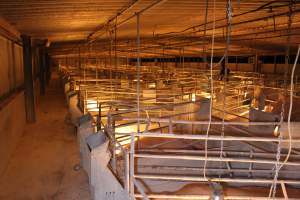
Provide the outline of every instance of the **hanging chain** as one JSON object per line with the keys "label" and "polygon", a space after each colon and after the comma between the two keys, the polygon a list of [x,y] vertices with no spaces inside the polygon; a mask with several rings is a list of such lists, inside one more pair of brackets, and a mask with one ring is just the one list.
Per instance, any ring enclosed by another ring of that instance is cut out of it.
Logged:
{"label": "hanging chain", "polygon": [[[227,15],[227,24],[228,26],[227,31],[226,35],[227,34],[226,44],[225,55],[226,60],[225,63],[228,64],[227,55],[228,57],[228,50],[230,43],[231,30],[232,14],[232,7],[231,0],[228,0],[227,3],[226,13]],[[224,137],[225,133],[225,124],[224,126],[225,118],[226,100],[226,88],[227,74],[228,76],[226,68],[227,67],[225,64],[225,76],[223,80],[223,86],[224,84],[223,91],[223,107],[222,122],[221,132],[221,136]],[[223,156],[223,140],[221,140],[220,149],[220,157],[222,160]]]}
{"label": "hanging chain", "polygon": [[275,198],[277,186],[277,183],[279,172],[280,163],[281,151],[282,135],[280,135],[279,138],[279,140],[277,148],[276,160],[275,169],[274,180],[273,178],[272,186],[271,188],[273,189],[272,193],[272,197]]}
{"label": "hanging chain", "polygon": [[[285,100],[286,92],[283,96],[281,111],[280,120],[280,124],[278,128],[279,134],[279,142],[278,142],[276,158],[275,171],[274,177],[270,191],[269,196],[270,197],[272,193],[272,198],[275,198],[276,194],[276,190],[278,177],[280,169],[282,166],[280,165],[281,149],[281,144],[283,136],[280,133],[280,129],[282,125],[284,119],[285,107]],[[286,51],[286,63],[288,67],[289,65],[289,61],[290,45],[290,37],[292,21],[292,11],[293,13],[292,7],[293,3],[291,0],[289,5],[288,24],[288,36],[287,41],[288,45]],[[284,76],[284,87],[287,88],[287,74],[289,70],[289,66],[288,68]]]}

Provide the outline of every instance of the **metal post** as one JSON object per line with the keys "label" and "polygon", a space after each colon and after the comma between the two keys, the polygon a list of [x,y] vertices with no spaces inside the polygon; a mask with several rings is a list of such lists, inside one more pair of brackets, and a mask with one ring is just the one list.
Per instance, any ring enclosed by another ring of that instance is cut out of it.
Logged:
{"label": "metal post", "polygon": [[169,133],[173,134],[173,129],[172,118],[170,118],[169,121]]}
{"label": "metal post", "polygon": [[112,144],[113,142],[113,169],[117,175],[117,167],[116,152],[116,147],[117,141],[116,143],[115,128],[115,119],[113,117],[113,115],[111,120],[112,120],[111,132],[113,140]]}
{"label": "metal post", "polygon": [[129,170],[130,177],[129,188],[130,192],[130,196],[133,197],[135,192],[134,191],[134,155],[135,149],[134,144],[135,146],[134,138],[135,136],[133,132],[131,135],[130,152],[130,172]]}
{"label": "metal post", "polygon": [[[137,69],[137,114],[138,118],[137,123],[137,131],[139,134],[140,130],[140,87],[140,14],[138,13],[136,13],[137,21],[137,45],[137,61],[136,65]],[[133,132],[131,135],[130,155],[130,194],[134,199],[134,193],[135,195],[134,188],[134,175],[135,177],[134,167],[135,161],[134,163],[135,144],[135,140],[134,142],[135,136]]]}
{"label": "metal post", "polygon": [[34,95],[33,79],[32,70],[32,55],[31,40],[30,36],[24,35],[22,35],[23,49],[23,53],[24,73],[24,78],[25,98],[26,119],[28,123],[34,123],[36,120],[35,110]]}
{"label": "metal post", "polygon": [[101,108],[101,104],[100,101],[98,105],[99,107],[97,120],[97,124],[98,128],[97,126],[97,131],[100,131],[101,129],[101,121],[102,123],[101,118],[102,112]]}
{"label": "metal post", "polygon": [[111,112],[110,114],[109,112],[107,120],[109,135],[111,139],[112,145],[112,168],[115,173],[117,172],[116,169],[116,145],[115,130],[114,132],[115,126],[115,121],[112,115],[111,116]]}
{"label": "metal post", "polygon": [[[140,117],[140,16],[138,12],[137,15],[137,67],[136,65],[137,69],[137,112],[138,110],[137,115],[139,119]],[[138,118],[138,124],[137,131],[140,132],[140,121]]]}
{"label": "metal post", "polygon": [[84,92],[84,101],[83,110],[83,114],[86,114],[87,112],[87,107],[88,93],[87,89],[85,89]]}
{"label": "metal post", "polygon": [[124,180],[125,190],[129,192],[128,193],[130,192],[129,188],[130,182],[129,184],[130,178],[130,173],[129,168],[130,170],[129,163],[130,163],[129,158],[129,154],[126,150],[124,153],[125,159],[124,158],[125,162],[125,173],[124,173],[125,175]]}
{"label": "metal post", "polygon": [[[251,178],[252,177],[253,163],[250,163],[249,165],[249,169],[248,178]],[[253,152],[254,151],[250,150],[250,157],[249,155],[250,159],[253,159]]]}
{"label": "metal post", "polygon": [[276,60],[277,56],[275,54],[274,59],[274,74],[278,73],[277,72],[277,58]]}

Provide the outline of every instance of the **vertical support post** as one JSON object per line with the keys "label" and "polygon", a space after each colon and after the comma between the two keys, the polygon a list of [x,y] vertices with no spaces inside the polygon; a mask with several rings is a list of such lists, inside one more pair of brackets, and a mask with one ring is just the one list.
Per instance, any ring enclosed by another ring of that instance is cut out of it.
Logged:
{"label": "vertical support post", "polygon": [[22,35],[23,49],[23,53],[24,73],[24,78],[25,98],[26,119],[28,123],[34,123],[36,120],[35,110],[34,95],[33,79],[32,70],[32,55],[31,40],[30,36],[24,35]]}
{"label": "vertical support post", "polygon": [[126,150],[124,153],[125,157],[125,173],[124,173],[125,175],[124,180],[125,190],[129,192],[128,193],[130,192],[129,187],[129,173],[130,175],[129,166],[129,154]]}
{"label": "vertical support post", "polygon": [[96,57],[96,65],[95,63],[96,67],[95,71],[96,69],[96,75],[95,73],[96,79],[96,84],[98,87],[98,64],[100,63],[98,59]]}
{"label": "vertical support post", "polygon": [[[137,45],[137,61],[136,65],[137,71],[137,114],[138,118],[137,123],[137,131],[139,134],[140,130],[140,86],[140,14],[138,13],[136,13],[136,17],[137,23],[136,21],[137,37],[137,41],[136,39]],[[135,147],[135,137],[133,132],[131,135],[130,155],[130,195],[133,199],[134,197],[135,192],[134,189],[134,167],[135,163],[134,159]]]}
{"label": "vertical support post", "polygon": [[172,134],[173,134],[173,126],[172,119],[170,116],[169,123],[169,133]]}
{"label": "vertical support post", "polygon": [[137,131],[139,134],[140,130],[140,98],[140,15],[141,14],[137,13],[137,45],[137,66],[136,64],[137,70],[137,106],[138,124]]}
{"label": "vertical support post", "polygon": [[46,71],[46,81],[47,85],[48,85],[51,78],[51,60],[49,55],[46,51],[45,57]]}
{"label": "vertical support post", "polygon": [[182,51],[182,67],[184,71],[185,59],[185,54],[184,56],[185,52],[184,50],[185,50],[183,46]]}
{"label": "vertical support post", "polygon": [[238,56],[235,56],[235,61],[236,67],[236,71],[239,71],[238,66]]}
{"label": "vertical support post", "polygon": [[15,90],[17,86],[16,81],[16,66],[15,51],[15,45],[13,43],[10,45],[11,55],[12,57],[11,62],[11,66],[12,66],[10,75],[11,79],[11,89]]}
{"label": "vertical support post", "polygon": [[113,160],[112,166],[115,173],[116,175],[117,173],[117,162],[116,158],[117,160],[116,155],[116,147],[117,141],[116,143],[115,127],[115,118],[114,120],[113,116],[111,116],[111,123],[112,121],[111,128],[111,132],[113,140],[113,158],[112,162]]}
{"label": "vertical support post", "polygon": [[252,71],[259,73],[260,72],[259,69],[259,57],[257,52],[255,53],[254,66],[254,70]]}
{"label": "vertical support post", "polygon": [[102,118],[101,120],[102,111],[101,104],[99,101],[98,105],[99,107],[97,121],[97,131],[100,131],[102,127],[101,128],[102,125],[101,124],[102,120],[101,122]]}
{"label": "vertical support post", "polygon": [[88,101],[87,103],[88,97],[88,93],[86,88],[84,91],[83,107],[83,113],[84,115],[87,113],[87,109]]}
{"label": "vertical support post", "polygon": [[114,49],[114,53],[115,55],[114,54],[115,60],[114,64],[115,66],[115,70],[116,70],[118,66],[117,51],[117,16],[116,18],[115,25],[114,40],[114,44],[115,48]]}
{"label": "vertical support post", "polygon": [[46,71],[45,67],[46,69],[45,62],[46,64],[45,57],[45,49],[42,45],[39,50],[39,54],[40,62],[39,61],[40,67],[39,77],[40,83],[40,93],[41,95],[45,95],[46,85],[46,80],[45,73],[46,75]]}
{"label": "vertical support post", "polygon": [[277,74],[277,58],[276,60],[277,56],[275,54],[274,59],[274,74]]}
{"label": "vertical support post", "polygon": [[117,173],[116,166],[116,146],[115,129],[115,121],[111,113],[111,111],[109,111],[107,118],[108,133],[111,140],[111,142],[112,148],[111,146],[112,152],[112,168],[115,173]]}

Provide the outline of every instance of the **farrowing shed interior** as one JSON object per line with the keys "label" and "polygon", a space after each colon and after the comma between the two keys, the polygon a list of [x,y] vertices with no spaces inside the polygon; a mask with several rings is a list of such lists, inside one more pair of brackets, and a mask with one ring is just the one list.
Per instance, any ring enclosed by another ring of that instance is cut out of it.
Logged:
{"label": "farrowing shed interior", "polygon": [[295,0],[197,0],[65,0],[17,1],[1,0],[0,5],[0,157],[0,199],[78,199],[82,200],[179,199],[300,199],[300,77],[300,37],[299,1]]}

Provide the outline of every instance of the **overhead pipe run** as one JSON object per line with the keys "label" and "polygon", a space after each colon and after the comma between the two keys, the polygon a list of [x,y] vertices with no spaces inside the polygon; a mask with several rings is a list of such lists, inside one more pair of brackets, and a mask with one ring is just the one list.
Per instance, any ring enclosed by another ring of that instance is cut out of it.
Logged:
{"label": "overhead pipe run", "polygon": [[[121,22],[116,23],[115,28],[118,28],[125,23],[130,20],[137,16],[138,14],[140,15],[144,13],[144,12],[157,6],[167,1],[168,0],[156,0],[151,4],[137,12],[136,12],[132,15],[129,17],[125,19],[120,21]],[[87,39],[89,42],[93,42],[103,35],[104,33],[101,34],[96,36],[96,37],[92,39],[93,35],[95,35],[95,33],[93,33],[89,35]],[[122,13],[121,14],[117,14],[113,19],[118,18],[116,17],[120,18]],[[137,2],[139,1],[137,0],[128,8],[131,8]],[[110,20],[109,22],[104,26],[109,26]]]}

